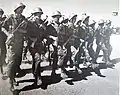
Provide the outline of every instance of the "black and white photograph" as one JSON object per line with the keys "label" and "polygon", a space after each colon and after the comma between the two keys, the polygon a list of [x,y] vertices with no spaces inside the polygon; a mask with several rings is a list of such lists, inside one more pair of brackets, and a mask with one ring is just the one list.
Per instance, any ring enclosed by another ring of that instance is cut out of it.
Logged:
{"label": "black and white photograph", "polygon": [[120,91],[120,27],[120,0],[0,0],[0,95],[119,95]]}

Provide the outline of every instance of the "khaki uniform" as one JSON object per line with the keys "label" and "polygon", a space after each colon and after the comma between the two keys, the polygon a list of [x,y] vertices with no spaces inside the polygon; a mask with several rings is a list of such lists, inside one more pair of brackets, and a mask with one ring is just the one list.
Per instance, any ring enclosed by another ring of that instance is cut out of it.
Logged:
{"label": "khaki uniform", "polygon": [[32,56],[33,60],[32,71],[33,69],[33,74],[35,78],[35,83],[37,83],[38,79],[37,81],[38,78],[41,79],[41,71],[40,64],[43,60],[42,59],[42,55],[44,55],[46,51],[46,48],[42,42],[43,42],[44,36],[44,31],[40,29],[42,29],[43,28],[39,26],[37,22],[36,24],[36,19],[35,21],[33,16],[29,21],[27,29],[28,31],[27,35],[28,39],[28,45],[27,46]]}

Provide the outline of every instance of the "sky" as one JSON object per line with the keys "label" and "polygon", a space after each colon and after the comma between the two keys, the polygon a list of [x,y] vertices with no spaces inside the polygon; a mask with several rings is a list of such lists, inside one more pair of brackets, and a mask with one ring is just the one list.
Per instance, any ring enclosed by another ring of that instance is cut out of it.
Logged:
{"label": "sky", "polygon": [[119,12],[119,2],[120,4],[119,0],[0,0],[0,7],[4,9],[6,15],[7,14],[11,14],[13,12],[14,8],[19,2],[23,2],[26,6],[26,7],[23,14],[26,16],[30,16],[30,15],[32,11],[35,7],[41,7],[44,13],[48,15],[50,18],[52,14],[52,13],[57,10],[61,11],[62,14],[67,16],[67,17],[72,13],[77,13],[80,17],[83,12],[87,13],[90,17],[90,18],[95,20],[98,21],[98,20],[103,18],[104,19],[110,19],[112,20],[114,24],[119,25],[120,19],[120,15],[118,16],[112,16],[112,12]]}

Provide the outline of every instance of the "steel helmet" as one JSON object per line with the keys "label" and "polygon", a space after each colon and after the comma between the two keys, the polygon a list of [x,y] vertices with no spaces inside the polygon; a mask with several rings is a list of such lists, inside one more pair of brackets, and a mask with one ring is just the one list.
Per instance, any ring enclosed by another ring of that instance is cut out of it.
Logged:
{"label": "steel helmet", "polygon": [[76,24],[78,25],[78,24],[82,22],[82,20],[78,20]]}
{"label": "steel helmet", "polygon": [[83,18],[83,22],[84,24],[86,20],[89,20],[90,16],[86,16]]}
{"label": "steel helmet", "polygon": [[53,17],[60,16],[61,17],[62,16],[60,11],[55,11],[52,16]]}
{"label": "steel helmet", "polygon": [[89,26],[92,26],[96,24],[97,23],[93,20],[90,20],[89,22]]}
{"label": "steel helmet", "polygon": [[43,12],[41,8],[40,7],[36,7],[33,11],[32,14],[39,13],[43,14]]}
{"label": "steel helmet", "polygon": [[77,24],[82,23],[82,16],[78,16],[76,21],[76,25],[79,25]]}
{"label": "steel helmet", "polygon": [[2,10],[0,7],[0,13],[1,11],[3,15],[4,13],[3,8]]}
{"label": "steel helmet", "polygon": [[102,19],[98,22],[99,26],[100,24],[104,24],[104,20]]}
{"label": "steel helmet", "polygon": [[69,17],[69,20],[74,19],[72,18],[77,17],[77,14],[72,13]]}
{"label": "steel helmet", "polygon": [[111,24],[111,20],[106,20],[106,25],[109,24]]}
{"label": "steel helmet", "polygon": [[18,3],[20,4],[16,5],[15,9],[14,7],[14,13],[18,8],[22,7],[21,8],[25,9],[26,6],[22,3]]}

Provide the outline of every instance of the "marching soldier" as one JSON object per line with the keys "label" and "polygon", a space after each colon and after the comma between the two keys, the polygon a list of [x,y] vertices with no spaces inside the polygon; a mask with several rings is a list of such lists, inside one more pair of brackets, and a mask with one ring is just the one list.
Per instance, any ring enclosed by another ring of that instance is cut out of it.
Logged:
{"label": "marching soldier", "polygon": [[4,74],[3,68],[3,64],[4,66],[6,62],[5,63],[6,53],[6,47],[5,43],[7,38],[7,35],[3,32],[2,31],[1,27],[2,29],[2,25],[6,17],[3,17],[4,12],[3,9],[0,8],[0,69],[2,74]]}
{"label": "marching soldier", "polygon": [[89,30],[88,37],[89,35],[88,40],[88,44],[87,45],[89,54],[92,59],[92,62],[95,63],[96,63],[95,58],[95,52],[93,48],[93,44],[95,31],[95,25],[96,23],[93,19],[90,23],[89,21]]}
{"label": "marching soldier", "polygon": [[61,41],[58,40],[60,40],[59,36],[61,31],[64,31],[60,28],[62,27],[60,21],[59,21],[61,17],[62,17],[61,12],[57,11],[55,12],[54,12],[52,16],[53,20],[48,26],[47,30],[49,35],[49,37],[48,41],[52,41],[48,44],[50,45],[51,44],[53,48],[54,49],[52,54],[51,55],[52,59],[53,58],[52,70],[52,74],[50,75],[56,75],[56,72],[55,72],[57,68],[57,65],[58,61],[60,62],[59,65],[61,69],[61,77],[64,78],[68,77],[66,73],[66,68],[65,70],[63,63],[62,65],[63,61],[63,58],[60,58],[62,59],[58,60],[58,45],[60,45]]}
{"label": "marching soldier", "polygon": [[84,54],[85,58],[83,64],[85,66],[87,66],[86,61],[89,61],[88,58],[89,57],[87,53],[87,49],[89,53],[89,49],[90,50],[88,46],[89,46],[89,39],[88,41],[89,35],[89,17],[91,16],[87,16],[85,13],[82,20],[83,24],[82,26],[83,28],[85,33],[84,34],[84,38],[85,36],[84,41],[84,50],[85,54],[84,52],[85,56]]}
{"label": "marching soldier", "polygon": [[112,21],[108,20],[107,19],[105,27],[105,31],[104,36],[105,34],[104,41],[105,47],[107,48],[108,52],[107,51],[107,56],[105,57],[109,58],[107,60],[109,61],[108,65],[111,64],[110,60],[111,62],[110,57],[112,50],[112,46],[110,44],[110,37],[113,31],[111,27],[111,22]]}
{"label": "marching soldier", "polygon": [[[67,57],[69,58],[71,67],[75,65],[75,71],[79,73],[80,75],[82,72],[79,67],[79,62],[76,62],[76,59],[73,60],[75,61],[74,63],[71,57],[72,57],[71,47],[72,45],[76,48],[78,48],[80,43],[80,36],[79,38],[80,33],[77,33],[81,31],[78,31],[78,30],[75,24],[76,23],[77,15],[76,14],[72,14],[69,19],[69,23],[68,30],[69,35],[73,37],[72,38],[68,44],[69,45],[66,45],[67,50],[68,54],[67,52]],[[78,22],[81,23],[81,22],[82,21]],[[78,59],[77,58],[77,60],[78,60]]]}
{"label": "marching soldier", "polygon": [[48,25],[48,29],[47,30],[49,35],[48,39],[49,43],[48,42],[49,46],[52,45],[53,49],[53,53],[51,55],[52,60],[53,58],[52,71],[51,75],[56,75],[56,72],[55,72],[57,68],[58,56],[58,35],[59,31],[60,27],[59,29],[60,24],[59,20],[62,16],[60,12],[58,11],[57,11],[53,13],[52,18],[53,18],[52,22]]}
{"label": "marching soldier", "polygon": [[27,46],[32,56],[33,60],[32,71],[33,69],[33,74],[35,78],[35,85],[41,85],[42,83],[41,73],[41,69],[40,65],[42,64],[39,64],[43,61],[42,59],[42,55],[44,55],[46,51],[45,50],[46,46],[45,48],[42,42],[44,38],[44,32],[46,29],[45,25],[44,24],[43,20],[41,20],[41,17],[43,13],[42,9],[40,7],[36,7],[38,8],[35,8],[32,14],[33,16],[29,19],[28,28],[27,27],[28,33],[27,32],[28,42],[28,46]]}
{"label": "marching soldier", "polygon": [[104,51],[103,52],[103,55],[105,62],[107,65],[111,63],[108,57],[108,50],[105,44],[105,43],[107,36],[106,38],[106,34],[105,31],[106,33],[104,25],[105,24],[104,20],[100,20],[98,24],[99,24],[98,29],[96,31],[96,42],[97,46],[96,51],[96,58],[95,59],[96,61],[99,55],[100,50]]}
{"label": "marching soldier", "polygon": [[100,49],[101,51],[101,46],[103,43],[102,39],[103,40],[102,36],[104,29],[104,20],[101,19],[98,23],[98,28],[97,28],[95,33],[96,41],[97,48],[96,49],[96,56],[95,58],[96,62],[99,55]]}
{"label": "marching soldier", "polygon": [[24,39],[24,33],[26,33],[26,30],[23,28],[26,26],[25,23],[23,25],[24,20],[25,22],[25,18],[22,14],[22,13],[26,6],[22,3],[19,3],[15,9],[14,8],[14,13],[16,13],[9,16],[11,17],[8,17],[5,21],[3,25],[3,28],[2,28],[4,32],[5,33],[7,34],[8,32],[8,37],[6,43],[8,47],[8,52],[9,50],[8,55],[9,55],[8,58],[8,67],[7,76],[8,76],[10,80],[11,89],[13,92],[14,88],[15,78],[17,72],[21,73],[19,72],[21,72],[20,66],[22,58],[23,45]]}
{"label": "marching soldier", "polygon": [[74,60],[78,65],[82,63],[81,61],[81,57],[84,56],[84,48],[83,50],[84,43],[83,45],[85,36],[84,34],[85,34],[84,28],[83,30],[81,23],[82,25],[82,20],[78,20],[80,21],[77,21],[76,25],[77,23],[77,32],[74,34],[79,38],[75,39],[74,44],[75,48],[78,49],[79,49],[75,56],[75,60]]}
{"label": "marching soldier", "polygon": [[107,37],[106,46],[108,48],[109,52],[109,57],[112,51],[112,46],[110,44],[110,37],[113,31],[111,27],[111,22],[112,21],[108,20],[106,22],[106,28],[107,28],[106,32],[105,32]]}
{"label": "marching soldier", "polygon": [[65,57],[64,58],[63,64],[67,64],[68,61],[70,61],[70,67],[73,67],[73,62],[72,57],[71,46],[72,46],[74,41],[71,40],[72,38],[74,40],[72,36],[73,36],[73,34],[77,31],[75,30],[76,28],[75,24],[77,16],[76,14],[71,14],[69,20],[67,32],[68,37],[66,38],[70,39],[69,41],[65,46],[66,50],[67,48],[67,53]]}

